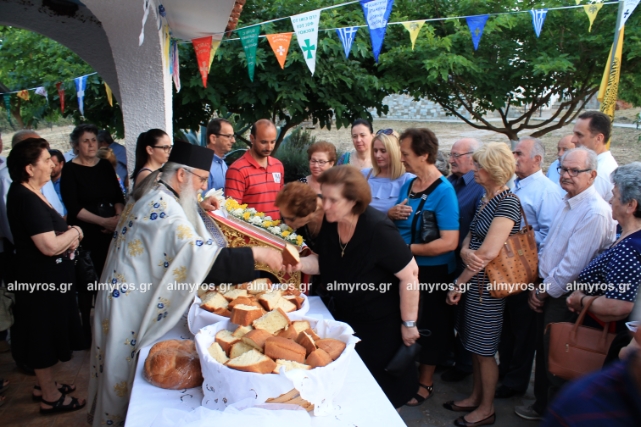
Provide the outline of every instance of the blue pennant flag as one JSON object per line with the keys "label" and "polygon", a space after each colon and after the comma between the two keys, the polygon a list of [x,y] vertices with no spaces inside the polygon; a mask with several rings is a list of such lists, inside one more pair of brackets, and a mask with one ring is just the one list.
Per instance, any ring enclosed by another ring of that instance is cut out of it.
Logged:
{"label": "blue pennant flag", "polygon": [[355,38],[356,34],[358,30],[358,27],[346,27],[342,28],[337,28],[336,31],[340,40],[341,40],[343,46],[346,59],[348,59],[351,49],[352,44]]}
{"label": "blue pennant flag", "polygon": [[484,27],[490,15],[480,15],[476,16],[465,17],[472,37],[475,51],[477,50],[480,41],[483,34]]}
{"label": "blue pennant flag", "polygon": [[370,33],[371,42],[375,61],[378,62],[378,58],[386,32],[387,25],[394,2],[394,0],[362,0],[360,1]]}
{"label": "blue pennant flag", "polygon": [[539,37],[545,20],[548,9],[536,9],[530,10],[533,25],[537,38]]}
{"label": "blue pennant flag", "polygon": [[86,85],[87,77],[86,75],[74,79],[75,84],[77,92],[78,103],[81,116],[84,116],[84,100]]}

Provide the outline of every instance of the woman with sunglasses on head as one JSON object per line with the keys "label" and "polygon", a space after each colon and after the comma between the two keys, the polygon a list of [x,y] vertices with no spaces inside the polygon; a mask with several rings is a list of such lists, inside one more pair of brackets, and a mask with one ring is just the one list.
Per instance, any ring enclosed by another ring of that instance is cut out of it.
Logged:
{"label": "woman with sunglasses on head", "polygon": [[324,141],[320,141],[312,144],[308,147],[307,151],[310,171],[311,173],[309,176],[301,178],[299,181],[303,183],[309,184],[316,194],[320,194],[320,183],[318,183],[318,179],[324,171],[334,166],[337,156],[336,147],[331,143]]}
{"label": "woman with sunglasses on head", "polygon": [[354,149],[345,153],[341,156],[336,164],[339,165],[349,164],[360,169],[368,168],[372,167],[371,152],[372,140],[374,136],[373,128],[370,122],[364,119],[357,119],[352,123],[351,133]]}
{"label": "woman with sunglasses on head", "polygon": [[163,164],[167,162],[172,148],[172,143],[168,134],[162,130],[158,129],[151,129],[140,134],[137,140],[136,149],[136,154],[135,167],[131,177],[134,187],[143,180],[150,174],[156,170],[160,169]]}
{"label": "woman with sunglasses on head", "polygon": [[366,178],[371,190],[372,200],[370,204],[372,207],[386,214],[396,203],[402,186],[410,179],[415,177],[413,174],[407,173],[400,159],[400,147],[397,133],[391,129],[382,129],[377,132],[372,142],[372,150],[371,154],[372,168],[366,168],[361,171]]}

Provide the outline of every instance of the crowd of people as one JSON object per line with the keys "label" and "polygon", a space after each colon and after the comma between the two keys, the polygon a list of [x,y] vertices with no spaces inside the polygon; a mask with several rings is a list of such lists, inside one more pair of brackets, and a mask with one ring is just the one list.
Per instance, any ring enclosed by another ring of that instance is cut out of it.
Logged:
{"label": "crowd of people", "polygon": [[[641,162],[618,166],[608,148],[611,132],[609,117],[589,110],[578,117],[572,134],[559,139],[557,157],[544,175],[545,148],[538,138],[523,136],[511,150],[507,144],[462,137],[445,155],[435,134],[427,128],[383,129],[375,132],[370,122],[359,118],[351,127],[354,148],[339,157],[335,145],[321,140],[307,147],[310,174],[286,185],[283,164],[273,156],[278,132],[271,120],[259,120],[251,127],[249,150],[229,167],[224,161],[235,140],[232,123],[216,118],[208,124],[206,148],[174,140],[162,130],[152,128],[138,137],[134,171],[127,172],[126,149],[92,125],[78,125],[70,135],[71,152],[54,150],[32,130],[16,133],[8,159],[0,158],[3,283],[52,283],[56,290],[17,291],[13,309],[15,320],[10,332],[12,354],[19,368],[36,373],[33,394],[43,413],[78,410],[88,402],[72,395],[76,386],[55,382],[53,365],[70,359],[72,351],[89,348],[100,363],[92,367],[89,401],[93,402],[90,414],[95,426],[124,418],[136,350],[160,337],[177,321],[193,295],[165,289],[162,285],[180,262],[185,274],[179,279],[199,283],[238,282],[252,279],[254,261],[312,275],[311,294],[320,295],[335,319],[349,323],[361,341],[355,349],[394,407],[421,405],[435,393],[434,376],[438,365],[454,365],[442,374],[443,381],[457,381],[473,374],[473,388],[465,398],[443,404],[446,409],[463,414],[453,421],[458,426],[491,425],[497,420],[494,400],[526,393],[535,359],[534,404],[514,408],[517,415],[528,420],[544,420],[547,425],[563,425],[567,417],[595,413],[589,405],[573,403],[574,396],[560,390],[567,382],[548,370],[550,347],[546,329],[552,323],[574,321],[590,300],[584,324],[617,334],[604,364],[619,376],[641,369],[635,343],[625,324],[632,316],[641,279]],[[197,193],[220,188],[225,195],[292,226],[313,252],[296,266],[284,267],[280,253],[266,248],[219,250],[222,244],[201,212],[219,207],[214,199],[198,202]],[[526,221],[533,229],[538,250],[538,281],[529,289],[501,299],[492,296],[486,268],[497,257],[507,239],[520,232]],[[115,284],[122,280],[154,283],[154,292],[117,291],[97,293],[91,283],[77,282],[75,257],[90,257],[98,280]],[[385,369],[399,348],[420,343],[419,358],[395,376]],[[608,416],[629,419],[635,405],[618,402],[620,412]],[[336,288],[335,283],[365,284],[369,287]],[[72,292],[64,292],[64,284],[73,284]],[[638,383],[635,398],[641,400]]]}

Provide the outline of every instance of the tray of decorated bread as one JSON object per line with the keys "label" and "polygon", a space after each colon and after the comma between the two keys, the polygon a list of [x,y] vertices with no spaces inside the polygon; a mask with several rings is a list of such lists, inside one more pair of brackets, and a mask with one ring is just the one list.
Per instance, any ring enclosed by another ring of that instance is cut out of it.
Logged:
{"label": "tray of decorated bread", "polygon": [[338,409],[334,400],[342,388],[358,338],[353,335],[354,331],[348,324],[332,320],[303,317],[297,320],[290,319],[287,313],[278,307],[256,318],[245,313],[235,315],[231,318],[203,328],[195,335],[196,348],[200,357],[203,376],[203,406],[211,409],[222,410],[228,405],[242,401],[264,407],[272,407],[276,404],[291,404],[298,405],[318,416],[335,414]]}
{"label": "tray of decorated bread", "polygon": [[200,287],[189,310],[188,319],[188,325],[191,332],[195,334],[203,327],[225,320],[238,324],[237,319],[246,316],[255,319],[278,308],[287,313],[290,318],[294,319],[302,316],[309,311],[309,302],[306,296],[297,288],[290,284],[273,284],[270,279],[262,278],[253,281],[237,285],[221,285],[217,286],[207,285]]}

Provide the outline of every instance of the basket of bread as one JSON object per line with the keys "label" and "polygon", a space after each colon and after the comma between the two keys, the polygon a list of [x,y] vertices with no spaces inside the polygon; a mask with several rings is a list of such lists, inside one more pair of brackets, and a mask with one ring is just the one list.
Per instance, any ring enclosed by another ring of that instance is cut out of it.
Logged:
{"label": "basket of bread", "polygon": [[200,288],[190,308],[188,315],[188,325],[190,330],[194,335],[203,327],[228,319],[237,324],[238,316],[250,316],[252,320],[278,308],[285,312],[292,319],[300,318],[309,311],[309,302],[306,296],[295,287],[288,284],[272,284],[269,279],[257,279],[253,281],[238,285],[231,285],[207,286]]}
{"label": "basket of bread", "polygon": [[227,320],[203,328],[195,335],[196,347],[199,354],[204,381],[202,386],[204,395],[202,405],[210,409],[223,410],[229,405],[243,401],[255,405],[267,405],[281,403],[296,404],[318,416],[337,414],[338,407],[333,402],[343,385],[358,338],[353,336],[354,331],[348,324],[331,320],[322,320],[306,317],[292,321],[282,309],[277,308],[256,318],[244,315],[237,318],[232,317],[237,323]]}

